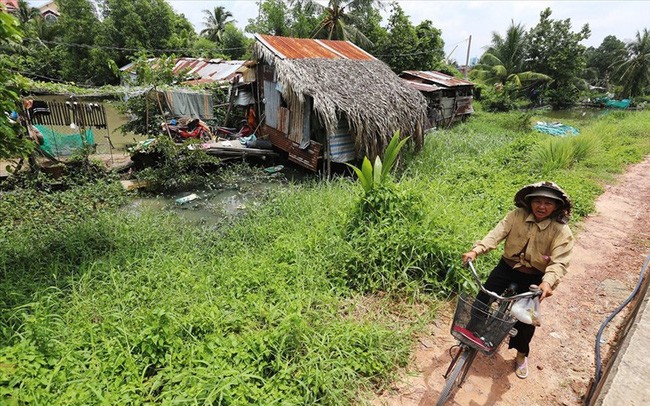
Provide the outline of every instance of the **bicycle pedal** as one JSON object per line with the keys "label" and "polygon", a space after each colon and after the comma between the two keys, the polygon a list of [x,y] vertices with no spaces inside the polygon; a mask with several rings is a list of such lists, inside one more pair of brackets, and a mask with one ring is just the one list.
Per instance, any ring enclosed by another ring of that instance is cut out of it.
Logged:
{"label": "bicycle pedal", "polygon": [[513,337],[517,335],[518,334],[518,330],[516,328],[512,328],[512,330],[511,328],[508,334],[511,337]]}

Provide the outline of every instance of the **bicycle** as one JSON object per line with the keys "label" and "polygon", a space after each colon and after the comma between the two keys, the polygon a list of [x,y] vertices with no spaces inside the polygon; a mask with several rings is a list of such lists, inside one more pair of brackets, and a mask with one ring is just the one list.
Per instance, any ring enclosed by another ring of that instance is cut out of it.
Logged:
{"label": "bicycle", "polygon": [[444,375],[446,381],[436,405],[443,406],[454,390],[462,386],[466,378],[470,368],[479,351],[485,355],[492,356],[507,336],[514,336],[518,333],[513,327],[517,320],[510,315],[511,306],[517,300],[541,295],[541,291],[531,284],[530,291],[514,295],[516,286],[510,286],[501,296],[486,289],[482,283],[471,260],[468,265],[481,290],[490,296],[490,303],[483,303],[465,294],[460,294],[451,328],[451,333],[459,342],[450,349],[450,355],[454,347],[458,349]]}

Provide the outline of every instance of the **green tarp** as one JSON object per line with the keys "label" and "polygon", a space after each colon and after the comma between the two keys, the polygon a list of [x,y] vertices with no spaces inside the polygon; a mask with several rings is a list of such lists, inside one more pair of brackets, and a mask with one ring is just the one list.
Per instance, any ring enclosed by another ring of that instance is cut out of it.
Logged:
{"label": "green tarp", "polygon": [[66,134],[60,133],[48,127],[41,125],[34,125],[42,135],[44,141],[40,148],[49,154],[56,157],[65,156],[69,156],[79,149],[86,145],[95,145],[94,138],[91,129],[87,129],[83,132],[75,134]]}

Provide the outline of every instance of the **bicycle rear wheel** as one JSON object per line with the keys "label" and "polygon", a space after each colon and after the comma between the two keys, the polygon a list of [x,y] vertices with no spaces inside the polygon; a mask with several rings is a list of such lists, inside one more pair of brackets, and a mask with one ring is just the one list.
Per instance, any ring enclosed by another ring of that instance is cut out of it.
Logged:
{"label": "bicycle rear wheel", "polygon": [[445,384],[441,392],[438,400],[435,406],[442,406],[445,404],[452,392],[462,384],[469,369],[477,353],[477,350],[473,348],[465,346],[461,346],[461,353],[458,355],[452,370],[447,376]]}

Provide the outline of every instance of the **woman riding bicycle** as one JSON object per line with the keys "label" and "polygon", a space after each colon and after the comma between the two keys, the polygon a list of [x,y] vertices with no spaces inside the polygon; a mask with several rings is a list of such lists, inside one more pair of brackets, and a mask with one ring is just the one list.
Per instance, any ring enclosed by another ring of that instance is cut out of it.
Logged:
{"label": "woman riding bicycle", "polygon": [[[559,186],[552,182],[542,182],[525,186],[515,194],[514,201],[517,208],[506,215],[504,219],[468,252],[464,253],[462,257],[464,263],[496,248],[501,241],[505,240],[503,256],[486,281],[485,288],[494,292],[502,292],[514,282],[517,286],[517,293],[528,291],[530,285],[539,285],[541,292],[540,301],[551,295],[562,277],[566,274],[573,245],[573,235],[567,223],[570,215],[572,205],[568,196]],[[518,377],[524,379],[528,376],[528,364],[529,344],[536,330],[534,325],[517,322],[514,327],[518,332],[516,336],[510,338],[509,347],[517,350],[515,372]],[[477,300],[488,304],[489,298],[485,292],[479,292]]]}

